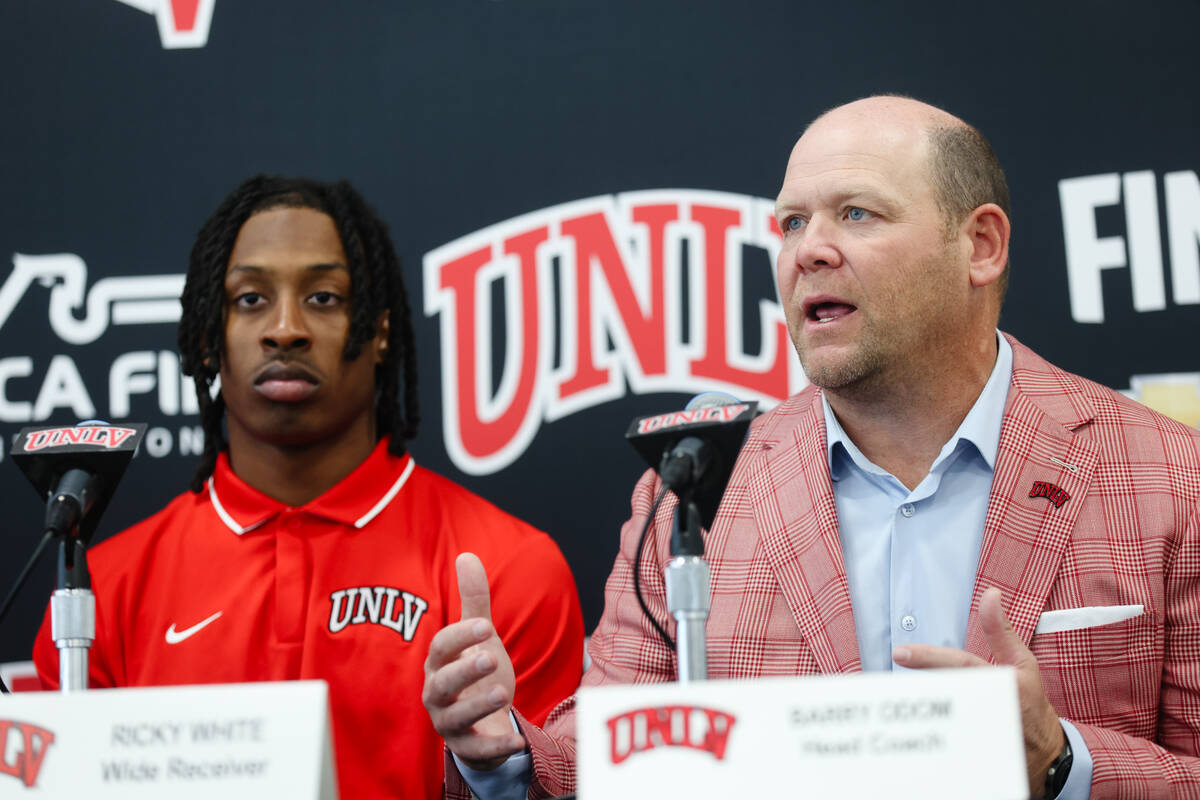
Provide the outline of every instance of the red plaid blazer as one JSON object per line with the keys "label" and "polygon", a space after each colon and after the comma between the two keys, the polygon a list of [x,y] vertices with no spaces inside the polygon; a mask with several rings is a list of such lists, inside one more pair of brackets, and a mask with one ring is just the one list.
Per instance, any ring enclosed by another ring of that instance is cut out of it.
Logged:
{"label": "red plaid blazer", "polygon": [[[1200,457],[1200,432],[1163,417],[1106,388],[1051,366],[1012,338],[1015,368],[1004,415],[965,647],[990,660],[976,615],[980,594],[991,585],[1001,588],[1008,617],[1038,659],[1045,689],[1058,714],[1077,725],[1094,759],[1092,799],[1200,797]],[[712,572],[712,608],[708,627],[708,674],[715,679],[860,671],[861,667],[828,465],[820,396],[811,386],[754,423],[706,545]],[[615,564],[606,586],[606,608],[588,647],[593,661],[583,685],[673,681],[676,659],[645,621],[632,591],[632,565],[636,540],[658,487],[652,472],[637,484]],[[574,700],[567,699],[540,729],[519,718],[532,752],[535,772],[530,798],[574,792]],[[649,607],[664,625],[670,624],[661,570],[667,561],[673,503],[663,500],[639,574]],[[1098,627],[1033,635],[1040,615],[1049,609],[1143,604],[1142,616]],[[1059,506],[1044,496],[1030,497],[1033,483],[1053,483],[1070,497]],[[465,786],[447,758],[447,796],[467,798]]]}

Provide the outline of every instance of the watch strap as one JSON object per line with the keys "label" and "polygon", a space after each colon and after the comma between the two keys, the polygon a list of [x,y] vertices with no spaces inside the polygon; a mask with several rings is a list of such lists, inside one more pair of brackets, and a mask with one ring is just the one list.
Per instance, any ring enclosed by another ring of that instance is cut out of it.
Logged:
{"label": "watch strap", "polygon": [[1073,755],[1069,739],[1064,730],[1064,744],[1061,752],[1050,766],[1046,776],[1045,788],[1043,795],[1043,800],[1052,800],[1060,794],[1067,781],[1073,761]]}

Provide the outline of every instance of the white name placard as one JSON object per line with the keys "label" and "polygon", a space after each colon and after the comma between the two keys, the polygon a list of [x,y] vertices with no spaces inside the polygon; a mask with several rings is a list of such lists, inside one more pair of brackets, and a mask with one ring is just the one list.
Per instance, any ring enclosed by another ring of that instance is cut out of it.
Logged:
{"label": "white name placard", "polygon": [[922,798],[926,800],[1025,800],[1028,790],[1015,675],[1011,667],[944,670],[585,688],[578,691],[577,758],[580,798],[647,797],[729,798],[752,797]]}
{"label": "white name placard", "polygon": [[322,680],[289,682],[96,690],[63,695],[49,692],[6,695],[0,701],[0,797],[81,797],[120,800],[147,798],[247,800],[273,797],[336,800],[336,788],[328,719],[328,688]]}

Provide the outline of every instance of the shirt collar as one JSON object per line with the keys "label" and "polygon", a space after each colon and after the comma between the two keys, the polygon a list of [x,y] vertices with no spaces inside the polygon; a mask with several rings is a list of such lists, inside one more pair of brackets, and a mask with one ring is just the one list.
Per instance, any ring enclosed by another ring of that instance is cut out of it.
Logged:
{"label": "shirt collar", "polygon": [[[368,457],[345,478],[320,496],[295,510],[302,511],[359,529],[365,526],[387,506],[403,488],[416,465],[409,454],[397,458],[388,452],[389,437],[383,437]],[[290,508],[285,504],[267,496],[243,481],[230,467],[227,453],[221,452],[207,486],[208,496],[217,515],[230,530],[240,535],[254,530]]]}
{"label": "shirt collar", "polygon": [[[973,444],[990,469],[994,469],[1004,411],[1012,375],[1012,349],[1005,337],[997,331],[998,353],[993,369],[981,393],[953,436],[946,442],[931,467],[935,468],[957,450],[961,441]],[[866,459],[845,432],[833,412],[823,391],[821,397],[827,436],[827,457],[831,475],[835,481],[841,476],[841,466],[834,457],[834,449],[838,444],[856,465],[866,471],[882,475],[886,473]]]}

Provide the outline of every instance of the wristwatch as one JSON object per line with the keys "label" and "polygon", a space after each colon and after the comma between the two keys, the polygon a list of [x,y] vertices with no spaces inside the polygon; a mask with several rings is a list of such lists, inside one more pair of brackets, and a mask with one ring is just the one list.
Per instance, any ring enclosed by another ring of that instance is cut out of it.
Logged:
{"label": "wristwatch", "polygon": [[1062,790],[1068,778],[1073,761],[1073,756],[1069,739],[1064,732],[1064,742],[1063,749],[1049,768],[1046,778],[1043,800],[1054,800]]}

